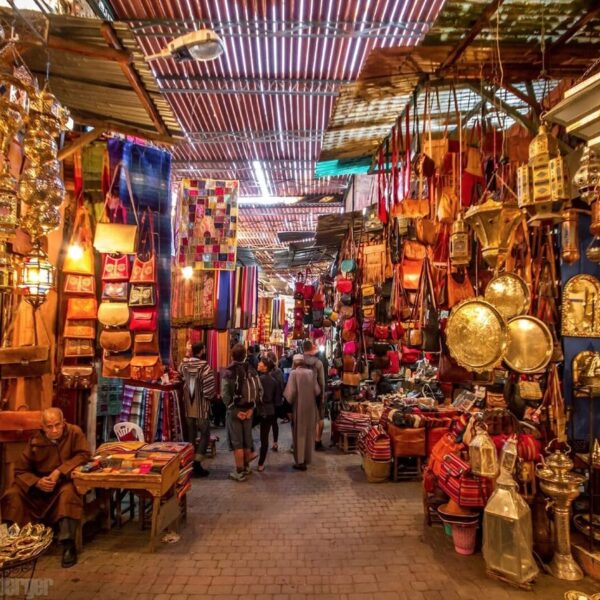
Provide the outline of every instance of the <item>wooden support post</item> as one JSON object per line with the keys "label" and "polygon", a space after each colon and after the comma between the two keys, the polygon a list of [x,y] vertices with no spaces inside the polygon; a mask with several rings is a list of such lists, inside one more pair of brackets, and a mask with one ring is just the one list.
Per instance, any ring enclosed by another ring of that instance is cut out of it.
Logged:
{"label": "wooden support post", "polygon": [[[168,136],[168,131],[161,116],[154,103],[143,84],[139,75],[132,65],[127,63],[119,63],[123,73],[136,93],[142,105],[148,114],[154,125],[159,133],[164,136]],[[104,38],[114,49],[122,51],[123,47],[112,25],[105,21],[101,26],[101,31]]]}
{"label": "wooden support post", "polygon": [[64,160],[80,149],[99,138],[102,134],[104,129],[95,128],[90,131],[82,134],[76,139],[68,145],[64,147],[58,152],[58,160]]}
{"label": "wooden support post", "polygon": [[131,53],[121,48],[117,49],[87,44],[53,35],[48,35],[48,47],[57,50],[77,54],[91,58],[116,62],[123,65],[129,65],[132,61],[132,57]]}
{"label": "wooden support post", "polygon": [[502,87],[510,93],[531,107],[536,115],[540,114],[542,110],[540,105],[536,99],[535,94],[531,95],[523,92],[510,83],[503,83]]}

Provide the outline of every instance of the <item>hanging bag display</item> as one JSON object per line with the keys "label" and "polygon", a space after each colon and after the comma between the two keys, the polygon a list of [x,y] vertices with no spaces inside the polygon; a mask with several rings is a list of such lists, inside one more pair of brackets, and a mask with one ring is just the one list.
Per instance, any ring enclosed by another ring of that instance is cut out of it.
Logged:
{"label": "hanging bag display", "polygon": [[87,295],[94,296],[96,292],[95,277],[92,275],[83,275],[70,273],[65,275],[65,281],[63,289],[65,294],[82,295],[80,296]]}
{"label": "hanging bag display", "polygon": [[131,359],[129,356],[111,355],[105,352],[103,359],[102,377],[111,378],[129,378],[130,374],[130,363]]}
{"label": "hanging bag display", "polygon": [[[129,172],[121,161],[115,168],[110,186],[106,197],[102,219],[96,226],[94,241],[94,246],[99,252],[109,254],[113,253],[128,254],[134,254],[137,248],[138,218],[135,207]],[[117,194],[114,194],[115,184],[122,170],[124,174],[129,201],[134,216],[135,224],[127,224],[127,211]],[[113,218],[109,218],[111,210]],[[116,222],[120,217],[121,223]]]}
{"label": "hanging bag display", "polygon": [[24,404],[13,410],[4,410],[0,411],[0,443],[25,442],[41,429],[42,425],[42,412],[29,410],[28,406]]}
{"label": "hanging bag display", "polygon": [[140,240],[137,253],[134,258],[131,275],[129,283],[154,283],[156,280],[156,257],[154,241],[153,215],[149,208],[143,213],[140,225]]}
{"label": "hanging bag display", "polygon": [[146,354],[155,355],[159,354],[158,336],[157,332],[138,332],[134,334],[134,355]]}
{"label": "hanging bag display", "polygon": [[64,356],[68,358],[90,357],[94,357],[95,353],[94,345],[94,341],[90,339],[83,339],[67,338],[64,342]]}
{"label": "hanging bag display", "polygon": [[130,265],[129,256],[124,254],[109,254],[104,256],[103,262],[102,277],[101,277],[104,282],[126,282],[129,280],[130,272]]}
{"label": "hanging bag display", "polygon": [[104,350],[115,353],[124,352],[128,351],[131,347],[132,344],[131,339],[131,334],[129,330],[113,329],[106,329],[101,332],[99,340],[101,346]]}
{"label": "hanging bag display", "polygon": [[92,243],[92,232],[89,213],[84,206],[80,206],[77,210],[75,216],[72,233],[69,245],[70,249],[78,246],[81,250],[81,254],[75,252],[71,250],[66,253],[63,265],[63,272],[68,274],[81,275],[94,275],[94,255]]}
{"label": "hanging bag display", "polygon": [[96,338],[96,320],[71,320],[67,319],[65,325],[63,335],[64,338],[71,338],[92,339]]}
{"label": "hanging bag display", "polygon": [[148,307],[156,305],[156,299],[155,292],[156,288],[155,284],[149,285],[131,284],[129,291],[129,307]]}
{"label": "hanging bag display", "polygon": [[130,315],[130,310],[128,304],[123,302],[102,302],[98,311],[98,320],[104,327],[121,327],[126,326],[129,321]]}
{"label": "hanging bag display", "polygon": [[131,379],[142,381],[154,381],[160,379],[163,372],[163,368],[159,356],[149,356],[141,355],[132,357],[130,364],[130,375]]}
{"label": "hanging bag display", "polygon": [[63,364],[61,368],[58,385],[59,388],[64,389],[89,389],[96,383],[96,373],[93,365],[78,364],[74,365],[67,365]]}
{"label": "hanging bag display", "polygon": [[128,284],[126,281],[118,282],[114,282],[108,281],[103,284],[102,291],[102,301],[121,302],[128,302]]}
{"label": "hanging bag display", "polygon": [[158,324],[158,313],[156,308],[146,309],[141,308],[139,309],[136,308],[131,310],[130,331],[156,331]]}
{"label": "hanging bag display", "polygon": [[96,319],[98,311],[96,298],[81,297],[70,297],[67,302],[67,310],[66,317],[70,320],[85,320]]}

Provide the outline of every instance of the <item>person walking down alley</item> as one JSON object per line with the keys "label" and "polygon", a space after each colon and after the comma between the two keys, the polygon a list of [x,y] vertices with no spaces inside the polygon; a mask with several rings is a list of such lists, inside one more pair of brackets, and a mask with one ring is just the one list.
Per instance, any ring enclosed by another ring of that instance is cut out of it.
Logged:
{"label": "person walking down alley", "polygon": [[235,465],[235,470],[228,476],[235,481],[244,481],[251,472],[250,462],[256,458],[257,454],[253,452],[252,427],[253,413],[257,404],[261,403],[263,391],[257,371],[246,362],[246,348],[241,344],[237,344],[231,349],[232,362],[223,374],[221,396],[227,408],[226,425],[230,443],[234,453]]}
{"label": "person walking down alley", "polygon": [[316,372],[306,364],[303,354],[294,355],[293,368],[284,392],[285,397],[291,405],[293,410],[293,425],[294,469],[302,471],[307,470],[307,465],[311,463],[315,440],[316,427],[318,415],[317,399],[321,391],[317,379]]}
{"label": "person walking down alley", "polygon": [[202,463],[205,459],[210,437],[210,421],[211,403],[215,400],[216,390],[216,385],[214,372],[207,362],[206,357],[205,345],[200,342],[192,345],[190,357],[184,358],[179,369],[183,382],[183,390],[188,439],[194,446],[195,450],[193,469],[195,475],[199,477],[206,477],[210,472],[203,468]]}
{"label": "person walking down alley", "polygon": [[264,467],[269,445],[269,435],[272,428],[275,436],[276,412],[276,406],[277,398],[281,396],[279,383],[273,374],[274,369],[274,365],[270,358],[266,357],[261,357],[257,367],[260,374],[260,380],[263,390],[262,402],[257,407],[257,411],[260,418],[260,452],[258,470],[260,472],[264,471]]}
{"label": "person walking down alley", "polygon": [[305,340],[303,344],[304,358],[305,364],[315,372],[320,390],[316,400],[318,411],[318,415],[315,432],[315,450],[319,451],[323,451],[322,436],[324,428],[324,420],[326,412],[326,373],[323,362],[319,357],[317,347],[309,340]]}

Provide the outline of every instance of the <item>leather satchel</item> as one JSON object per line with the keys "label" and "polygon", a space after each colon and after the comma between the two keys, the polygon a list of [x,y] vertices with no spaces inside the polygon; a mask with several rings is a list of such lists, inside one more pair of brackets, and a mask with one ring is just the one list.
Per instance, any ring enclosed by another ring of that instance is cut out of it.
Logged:
{"label": "leather satchel", "polygon": [[148,209],[143,213],[140,225],[140,242],[138,252],[134,258],[131,276],[130,283],[154,283],[156,280],[156,257],[154,245],[154,236],[153,217],[152,212]]}
{"label": "leather satchel", "polygon": [[358,387],[361,381],[361,373],[344,372],[342,376],[342,383],[349,386]]}
{"label": "leather satchel", "polygon": [[123,327],[129,322],[130,312],[128,304],[123,302],[102,302],[98,311],[98,319],[100,323],[106,327]]}
{"label": "leather satchel", "polygon": [[66,317],[70,320],[92,320],[96,319],[98,312],[96,297],[88,298],[73,297],[68,299],[67,306],[67,312]]}
{"label": "leather satchel", "polygon": [[125,352],[129,350],[132,344],[130,331],[128,329],[122,330],[119,329],[115,330],[112,329],[108,330],[103,330],[99,339],[101,347],[105,350],[114,353]]}
{"label": "leather satchel", "polygon": [[134,334],[134,355],[147,354],[158,354],[159,352],[158,336],[156,332],[139,332]]}
{"label": "leather satchel", "polygon": [[102,376],[110,378],[129,378],[130,374],[130,364],[131,358],[128,356],[111,355],[105,354],[103,360]]}
{"label": "leather satchel", "polygon": [[131,310],[132,316],[130,324],[130,329],[133,331],[156,331],[158,324],[158,314],[156,309],[136,309]]}
{"label": "leather satchel", "polygon": [[127,302],[128,298],[128,284],[126,281],[118,282],[108,281],[103,284],[102,293],[102,300],[107,300],[117,302]]}
{"label": "leather satchel", "polygon": [[96,381],[96,373],[93,365],[63,365],[61,368],[60,374],[58,382],[58,387],[64,389],[90,389]]}
{"label": "leather satchel", "polygon": [[125,254],[109,254],[104,257],[102,276],[102,281],[128,281],[130,276],[130,266],[129,257]]}
{"label": "leather satchel", "polygon": [[71,274],[66,275],[63,289],[65,294],[86,295],[95,295],[95,277],[92,275]]}
{"label": "leather satchel", "polygon": [[392,450],[394,458],[395,457],[426,456],[426,428],[398,427],[388,423],[388,433],[391,439]]}
{"label": "leather satchel", "polygon": [[94,357],[95,353],[93,340],[85,339],[66,338],[64,345],[64,356],[69,358],[88,357]]}
{"label": "leather satchel", "polygon": [[21,442],[26,441],[41,429],[41,411],[30,411],[26,405],[22,405],[16,410],[4,410],[0,411],[0,443]]}
{"label": "leather satchel", "polygon": [[153,381],[161,378],[163,370],[159,355],[150,356],[140,355],[138,356],[134,356],[131,361],[131,379],[142,381]]}
{"label": "leather satchel", "polygon": [[438,226],[432,219],[426,218],[416,220],[416,233],[418,241],[425,245],[432,246],[436,243],[438,235]]}
{"label": "leather satchel", "polygon": [[154,283],[150,285],[131,284],[129,292],[129,305],[132,307],[148,307],[156,305],[155,287]]}
{"label": "leather satchel", "polygon": [[63,336],[65,338],[96,339],[96,320],[66,320]]}

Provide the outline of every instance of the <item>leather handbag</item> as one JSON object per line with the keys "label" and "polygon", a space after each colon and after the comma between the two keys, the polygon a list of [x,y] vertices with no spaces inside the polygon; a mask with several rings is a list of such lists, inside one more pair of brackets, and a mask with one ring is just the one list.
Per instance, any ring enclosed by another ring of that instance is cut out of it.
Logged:
{"label": "leather handbag", "polygon": [[129,306],[134,307],[145,307],[154,306],[156,303],[155,288],[155,284],[131,284],[129,291]]}
{"label": "leather handbag", "polygon": [[343,353],[347,355],[354,355],[358,352],[359,348],[358,342],[354,341],[348,341],[350,342],[345,342],[343,345]]}
{"label": "leather handbag", "polygon": [[130,316],[130,310],[128,304],[123,302],[101,302],[98,312],[98,319],[100,323],[106,327],[123,327],[129,322]]}
{"label": "leather handbag", "polygon": [[94,255],[92,243],[92,234],[89,211],[82,205],[77,210],[74,221],[73,229],[69,245],[71,249],[78,246],[82,250],[81,254],[69,251],[66,253],[62,269],[64,273],[80,275],[94,275]]}
{"label": "leather handbag", "polygon": [[51,372],[52,368],[50,360],[50,338],[43,319],[42,324],[46,339],[44,344],[39,343],[37,331],[37,311],[34,311],[33,330],[33,345],[8,346],[8,341],[14,328],[15,319],[7,328],[0,351],[0,378],[4,379],[17,378],[21,377],[25,378],[38,377]]}
{"label": "leather handbag", "polygon": [[128,302],[128,284],[126,281],[118,282],[108,281],[103,283],[102,292],[102,300],[117,302]]}
{"label": "leather handbag", "polygon": [[404,198],[397,207],[397,214],[414,219],[427,217],[430,213],[430,209],[429,202],[427,198],[418,199]]}
{"label": "leather handbag", "polygon": [[389,365],[386,370],[386,373],[393,374],[398,374],[400,371],[400,353],[396,350],[389,350],[388,353]]}
{"label": "leather handbag", "polygon": [[412,365],[418,361],[421,355],[421,352],[419,348],[411,348],[403,344],[401,351],[401,363],[404,365]]}
{"label": "leather handbag", "polygon": [[447,284],[447,290],[448,308],[451,308],[460,302],[467,299],[475,297],[475,293],[466,269],[462,269],[462,283],[452,272],[450,264],[448,265]]}
{"label": "leather handbag", "polygon": [[101,332],[99,340],[101,346],[105,351],[116,353],[128,351],[131,347],[132,343],[130,330],[124,329],[126,330],[116,329],[108,329]]}
{"label": "leather handbag", "polygon": [[374,337],[379,340],[386,340],[390,338],[390,328],[388,325],[380,324],[376,324],[374,328]]}
{"label": "leather handbag", "polygon": [[22,405],[15,410],[4,410],[0,411],[0,443],[25,442],[41,429],[42,421],[42,415],[41,411],[30,411],[26,405]]}
{"label": "leather handbag", "polygon": [[358,387],[361,381],[361,373],[345,372],[344,370],[342,377],[342,383],[349,386]]}
{"label": "leather handbag", "polygon": [[403,427],[399,427],[388,423],[388,433],[391,439],[393,457],[426,456],[426,429],[423,427],[419,428]]}
{"label": "leather handbag", "polygon": [[64,365],[63,363],[59,376],[58,387],[62,389],[90,389],[96,381],[96,372],[93,365]]}
{"label": "leather handbag", "polygon": [[95,353],[94,344],[92,340],[88,339],[67,338],[64,342],[64,356],[69,358],[88,357],[94,357]]}
{"label": "leather handbag", "polygon": [[153,216],[151,211],[148,209],[143,213],[140,225],[140,241],[137,253],[134,258],[130,280],[129,278],[130,283],[152,283],[156,282],[156,256],[154,244],[154,237]]}
{"label": "leather handbag", "polygon": [[423,261],[421,260],[415,260],[403,258],[402,263],[402,286],[404,290],[417,290],[419,286],[419,282]]}
{"label": "leather handbag", "polygon": [[72,320],[66,319],[63,335],[64,338],[71,338],[90,339],[94,340],[96,337],[96,320]]}
{"label": "leather handbag", "polygon": [[306,271],[303,289],[303,296],[305,300],[312,300],[314,296],[316,289],[314,283],[308,283],[309,278],[311,277],[311,272],[309,268]]}
{"label": "leather handbag", "polygon": [[[113,253],[132,254],[136,253],[138,228],[138,218],[135,206],[129,173],[122,162],[115,167],[110,187],[106,197],[102,219],[97,223],[93,245],[99,252],[109,254]],[[117,194],[113,196],[113,191],[117,177],[123,170],[130,203],[136,224],[127,224],[127,211]],[[120,215],[122,223],[115,222]],[[110,214],[112,210],[112,220]]]}
{"label": "leather handbag", "polygon": [[124,254],[109,254],[104,257],[102,273],[102,280],[106,282],[128,281],[130,276],[130,264],[128,255]]}
{"label": "leather handbag", "polygon": [[70,320],[93,320],[97,318],[98,310],[96,298],[81,297],[73,297],[68,299],[67,304],[67,309],[66,318]]}
{"label": "leather handbag", "polygon": [[105,353],[103,360],[102,376],[110,378],[129,378],[130,374],[130,363],[131,359],[129,356],[109,355]]}
{"label": "leather handbag", "polygon": [[454,221],[456,217],[459,203],[459,200],[457,195],[453,188],[449,187],[446,187],[442,189],[438,205],[437,214],[438,222],[451,225]]}
{"label": "leather handbag", "polygon": [[348,294],[352,293],[353,287],[353,280],[344,278],[339,278],[336,283],[336,288],[339,293],[344,294]]}
{"label": "leather handbag", "polygon": [[147,309],[139,308],[132,309],[131,314],[130,330],[135,331],[156,331],[158,323],[158,313],[155,308]]}
{"label": "leather handbag", "polygon": [[460,506],[465,507],[484,508],[489,497],[492,491],[493,482],[489,479],[474,475],[471,473],[469,464],[454,454],[449,454],[444,457],[441,465],[438,479],[438,483],[441,489],[453,500]]}
{"label": "leather handbag", "polygon": [[134,355],[147,354],[158,354],[159,352],[158,336],[157,332],[138,332],[134,334]]}
{"label": "leather handbag", "polygon": [[432,246],[436,243],[438,235],[438,226],[432,219],[426,218],[416,220],[416,224],[415,228],[418,241],[428,246]]}
{"label": "leather handbag", "polygon": [[95,285],[95,277],[92,275],[73,274],[71,273],[66,275],[63,289],[65,294],[86,295],[95,295],[96,288]]}
{"label": "leather handbag", "polygon": [[159,355],[151,356],[139,355],[141,356],[135,356],[131,359],[130,368],[131,366],[130,375],[131,379],[142,381],[152,381],[160,379],[163,373],[163,368]]}

